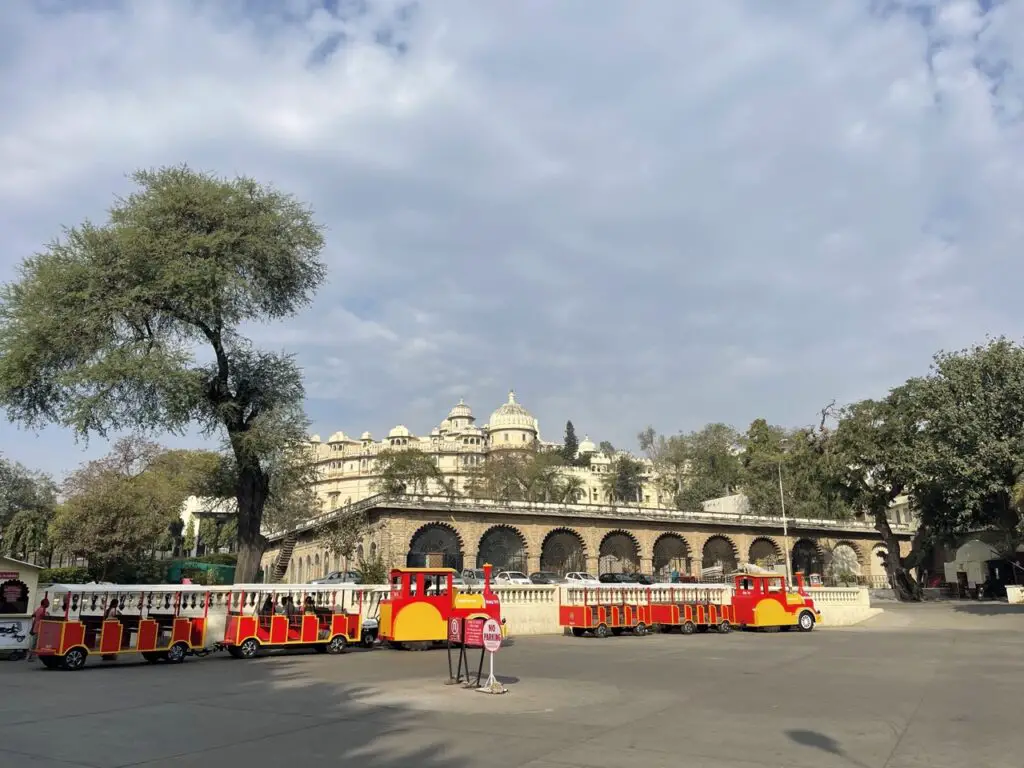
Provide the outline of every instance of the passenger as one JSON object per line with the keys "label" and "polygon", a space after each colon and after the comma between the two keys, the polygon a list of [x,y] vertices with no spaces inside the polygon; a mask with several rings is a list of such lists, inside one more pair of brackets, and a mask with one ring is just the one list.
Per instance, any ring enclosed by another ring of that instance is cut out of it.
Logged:
{"label": "passenger", "polygon": [[[120,609],[118,598],[115,596],[110,598],[104,612],[103,617],[103,622],[112,621],[119,621]],[[107,654],[100,657],[104,661],[111,661],[116,659],[116,654]]]}
{"label": "passenger", "polygon": [[40,623],[46,616],[49,605],[49,600],[44,597],[37,608],[32,615],[32,621],[30,629],[30,643],[28,653],[25,659],[31,660],[37,646]]}
{"label": "passenger", "polygon": [[273,597],[268,594],[259,612],[263,616],[268,616],[273,615],[274,611],[274,604]]}
{"label": "passenger", "polygon": [[316,614],[315,604],[312,596],[306,595],[303,605],[303,613],[308,614]]}

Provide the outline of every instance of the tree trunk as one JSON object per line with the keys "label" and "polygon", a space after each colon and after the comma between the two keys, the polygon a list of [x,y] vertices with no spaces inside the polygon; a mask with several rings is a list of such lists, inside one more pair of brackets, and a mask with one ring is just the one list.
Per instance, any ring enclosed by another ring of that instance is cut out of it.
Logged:
{"label": "tree trunk", "polygon": [[235,583],[251,583],[255,582],[260,566],[261,559],[268,542],[261,532],[262,519],[268,491],[268,478],[258,463],[252,462],[239,467],[236,485],[236,497],[238,505],[237,561],[234,579]]}
{"label": "tree trunk", "polygon": [[901,601],[920,601],[922,596],[920,586],[905,566],[904,560],[900,555],[899,541],[893,531],[889,523],[886,511],[880,511],[873,514],[875,527],[880,534],[886,548],[886,568],[896,596]]}

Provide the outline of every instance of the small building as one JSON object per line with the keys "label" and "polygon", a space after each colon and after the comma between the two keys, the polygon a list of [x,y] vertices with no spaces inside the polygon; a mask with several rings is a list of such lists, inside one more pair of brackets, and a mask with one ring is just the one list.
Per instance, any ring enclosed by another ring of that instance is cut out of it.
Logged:
{"label": "small building", "polygon": [[4,658],[17,659],[27,651],[32,612],[38,604],[38,575],[42,568],[33,564],[0,555],[0,653]]}
{"label": "small building", "polygon": [[38,575],[42,568],[36,565],[0,555],[0,616],[29,616],[36,606],[36,596],[38,583]]}

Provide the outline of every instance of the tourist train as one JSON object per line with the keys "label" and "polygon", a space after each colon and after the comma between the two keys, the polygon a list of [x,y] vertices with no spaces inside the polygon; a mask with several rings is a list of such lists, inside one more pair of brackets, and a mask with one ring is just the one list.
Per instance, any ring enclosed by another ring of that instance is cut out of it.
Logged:
{"label": "tourist train", "polygon": [[[445,642],[451,619],[493,618],[505,626],[499,598],[491,588],[491,566],[485,566],[481,592],[460,591],[453,582],[455,571],[445,568],[393,568],[387,587],[346,589],[337,585],[241,584],[219,587],[191,585],[46,585],[39,590],[47,604],[45,616],[39,622],[35,655],[46,668],[79,670],[92,656],[111,661],[123,655],[138,655],[148,662],[182,663],[188,656],[202,656],[223,649],[236,658],[251,658],[268,649],[307,648],[320,653],[342,654],[352,643],[372,647],[378,642],[395,649],[422,650]],[[559,620],[570,634],[603,637],[628,631],[641,634],[653,629],[676,630],[686,634],[713,627],[722,633],[734,628],[811,630],[821,618],[798,573],[796,591],[790,591],[782,574],[737,574],[729,602],[723,600],[724,585],[685,584],[634,588],[593,586],[564,588],[566,599],[559,607]]]}

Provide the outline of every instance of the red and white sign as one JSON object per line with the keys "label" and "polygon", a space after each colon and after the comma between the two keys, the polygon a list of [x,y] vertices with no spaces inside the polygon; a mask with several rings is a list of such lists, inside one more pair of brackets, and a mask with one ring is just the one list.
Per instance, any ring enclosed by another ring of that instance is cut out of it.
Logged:
{"label": "red and white sign", "polygon": [[483,637],[482,637],[484,649],[489,653],[495,653],[501,648],[502,642],[502,630],[500,622],[494,619],[488,619],[483,623],[482,630]]}
{"label": "red and white sign", "polygon": [[0,571],[0,581],[3,581],[11,579],[17,579],[20,577],[20,573],[15,571]]}
{"label": "red and white sign", "polygon": [[448,641],[451,643],[460,643],[462,640],[462,632],[461,619],[457,618],[451,618],[448,624]]}
{"label": "red and white sign", "polygon": [[483,635],[484,619],[467,619],[465,625],[465,638],[464,643],[467,647],[476,648],[484,646]]}

